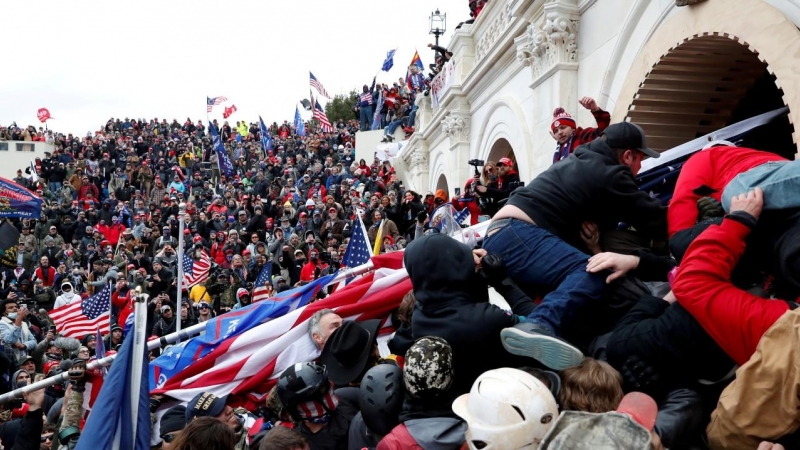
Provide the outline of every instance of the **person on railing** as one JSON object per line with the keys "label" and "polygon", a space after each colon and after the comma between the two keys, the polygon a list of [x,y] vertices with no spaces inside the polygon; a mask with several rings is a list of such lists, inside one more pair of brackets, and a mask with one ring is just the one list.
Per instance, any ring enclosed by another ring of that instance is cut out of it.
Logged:
{"label": "person on railing", "polygon": [[557,145],[553,160],[554,164],[568,157],[579,146],[590,142],[600,136],[610,123],[610,114],[599,108],[595,100],[589,97],[584,97],[579,100],[580,105],[591,111],[597,123],[597,128],[585,128],[577,127],[576,123],[572,116],[561,107],[556,108],[553,115],[553,119],[551,123],[551,136],[557,141]]}

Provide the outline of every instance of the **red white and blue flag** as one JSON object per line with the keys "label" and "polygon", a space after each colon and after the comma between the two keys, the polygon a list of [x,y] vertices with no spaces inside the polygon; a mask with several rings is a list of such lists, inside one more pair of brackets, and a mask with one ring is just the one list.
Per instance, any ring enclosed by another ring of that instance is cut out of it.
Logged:
{"label": "red white and blue flag", "polygon": [[207,112],[211,112],[213,108],[213,106],[216,106],[221,104],[226,101],[227,101],[227,98],[223,96],[221,96],[212,98],[207,97]]}
{"label": "red white and blue flag", "polygon": [[81,339],[86,335],[94,332],[98,329],[107,331],[110,327],[110,303],[112,290],[111,284],[107,284],[102,290],[93,296],[81,301],[62,306],[52,311],[50,315],[56,326],[57,332],[66,337]]}
{"label": "red white and blue flag", "polygon": [[[210,391],[218,395],[232,395],[232,403],[253,408],[260,403],[285,369],[299,361],[310,361],[319,357],[320,351],[308,335],[308,321],[315,312],[324,308],[333,308],[344,320],[386,319],[382,330],[384,334],[392,331],[390,313],[399,306],[403,297],[412,287],[407,272],[402,267],[403,252],[395,252],[373,257],[373,263],[380,269],[354,282],[324,299],[298,308],[265,323],[253,324],[249,327],[237,326],[238,334],[219,341],[210,351],[200,352],[188,349],[194,340],[205,339],[204,335],[168,350],[151,364],[151,382],[155,380],[153,394],[166,394],[181,401],[188,401],[199,392]],[[161,362],[170,362],[185,358],[187,354],[199,356],[170,376],[159,366],[167,366]],[[225,330],[225,325],[208,325],[206,335]],[[274,302],[260,302],[242,310],[244,316],[255,307],[272,305]],[[237,310],[219,317],[224,318],[241,310]]]}
{"label": "red white and blue flag", "polygon": [[324,111],[318,102],[315,102],[314,107],[313,114],[313,118],[318,120],[320,124],[321,129],[323,132],[330,133],[334,131],[334,128],[331,124]]}
{"label": "red white and blue flag", "polygon": [[310,76],[310,86],[316,89],[319,93],[321,95],[326,98],[330,99],[331,97],[315,76],[314,77],[313,73],[309,72]]}
{"label": "red white and blue flag", "polygon": [[267,286],[269,283],[271,286],[272,263],[268,262],[261,270],[254,284],[254,287],[252,293],[252,303],[268,299],[270,294],[270,290]]}
{"label": "red white and blue flag", "polygon": [[211,266],[211,262],[209,257],[205,250],[201,250],[201,255],[199,259],[195,260],[188,255],[184,255],[183,260],[183,271],[184,273],[183,288],[188,289],[207,280],[209,276]]}

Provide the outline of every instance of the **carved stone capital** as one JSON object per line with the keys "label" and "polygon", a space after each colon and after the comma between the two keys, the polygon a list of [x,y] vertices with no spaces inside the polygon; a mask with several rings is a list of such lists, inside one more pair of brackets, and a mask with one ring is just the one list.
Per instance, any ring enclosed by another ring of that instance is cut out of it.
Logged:
{"label": "carved stone capital", "polygon": [[461,141],[469,139],[471,118],[468,116],[450,113],[441,121],[441,132],[452,140]]}
{"label": "carved stone capital", "polygon": [[516,57],[522,64],[531,68],[534,81],[543,79],[559,67],[563,68],[567,67],[576,68],[578,60],[578,43],[579,15],[574,0],[555,0],[545,5],[543,14],[531,23],[526,29],[524,33],[515,39],[517,50]]}
{"label": "carved stone capital", "polygon": [[411,155],[410,162],[410,168],[413,170],[417,170],[421,172],[426,172],[429,170],[428,157],[427,153],[420,147],[415,148]]}

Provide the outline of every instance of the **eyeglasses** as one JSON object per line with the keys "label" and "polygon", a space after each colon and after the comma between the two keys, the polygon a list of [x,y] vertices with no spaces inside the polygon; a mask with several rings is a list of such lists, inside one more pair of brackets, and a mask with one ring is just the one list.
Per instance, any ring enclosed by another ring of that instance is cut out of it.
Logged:
{"label": "eyeglasses", "polygon": [[50,441],[52,441],[53,437],[53,434],[52,434],[45,436],[41,436],[41,438],[40,442],[43,443],[44,443],[49,440]]}
{"label": "eyeglasses", "polygon": [[161,438],[164,442],[168,443],[172,443],[172,441],[176,438],[176,434],[172,433],[168,433],[161,436]]}
{"label": "eyeglasses", "polygon": [[210,307],[208,306],[200,306],[199,309],[210,309]]}

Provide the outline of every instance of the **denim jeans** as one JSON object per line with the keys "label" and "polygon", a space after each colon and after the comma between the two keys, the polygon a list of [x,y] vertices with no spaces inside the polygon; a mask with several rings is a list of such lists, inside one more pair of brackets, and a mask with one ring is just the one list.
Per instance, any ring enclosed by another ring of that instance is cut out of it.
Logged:
{"label": "denim jeans", "polygon": [[393,135],[395,132],[398,126],[403,123],[403,119],[399,119],[391,122],[384,130],[384,135]]}
{"label": "denim jeans", "polygon": [[777,161],[765,163],[738,175],[723,189],[722,204],[725,211],[729,213],[731,199],[740,194],[745,193],[759,186],[763,191],[764,205],[763,210],[782,210],[800,208],[800,160],[781,162]]}
{"label": "denim jeans", "polygon": [[373,118],[373,110],[372,106],[367,106],[365,107],[361,107],[359,111],[360,123],[360,131],[368,131],[370,130]]}
{"label": "denim jeans", "polygon": [[55,195],[58,190],[61,189],[62,185],[63,185],[62,182],[49,182],[48,185],[49,190]]}
{"label": "denim jeans", "polygon": [[415,121],[416,113],[418,109],[418,105],[414,105],[412,108],[411,112],[409,114],[407,124],[408,127],[414,127],[415,125]]}
{"label": "denim jeans", "polygon": [[542,298],[539,306],[529,315],[527,320],[552,330],[555,335],[560,335],[563,329],[571,324],[584,306],[591,302],[599,301],[603,295],[605,287],[605,274],[591,274],[586,271],[588,256],[542,228],[519,220],[511,220],[509,224],[500,229],[484,240],[483,248],[502,257],[508,270],[510,277],[517,283],[523,285],[536,285],[554,289]]}

